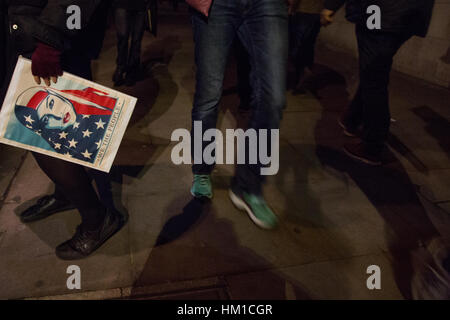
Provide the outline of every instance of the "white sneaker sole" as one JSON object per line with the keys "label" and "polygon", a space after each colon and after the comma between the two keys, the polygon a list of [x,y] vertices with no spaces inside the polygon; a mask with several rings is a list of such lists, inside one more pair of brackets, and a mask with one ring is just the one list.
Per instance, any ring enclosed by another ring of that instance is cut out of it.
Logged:
{"label": "white sneaker sole", "polygon": [[234,194],[232,190],[230,188],[229,192],[229,196],[232,202],[238,209],[242,211],[246,211],[251,220],[259,227],[267,230],[275,228],[272,226],[270,226],[266,224],[260,220],[255,216],[250,208],[241,198]]}

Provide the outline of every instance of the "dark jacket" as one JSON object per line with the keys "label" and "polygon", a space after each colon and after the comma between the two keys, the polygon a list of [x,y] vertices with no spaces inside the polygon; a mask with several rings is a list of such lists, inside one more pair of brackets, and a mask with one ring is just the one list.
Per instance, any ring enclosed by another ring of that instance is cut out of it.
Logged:
{"label": "dark jacket", "polygon": [[366,13],[367,7],[371,5],[378,5],[381,10],[381,27],[383,31],[401,33],[409,33],[423,37],[426,36],[431,18],[434,0],[325,0],[325,8],[330,10],[337,11],[341,6],[346,5],[346,16],[349,21],[359,24],[365,24],[369,14]]}
{"label": "dark jacket", "polygon": [[149,0],[114,0],[113,3],[113,7],[118,8],[122,8],[127,10],[138,11],[145,11],[147,7],[148,1]]}
{"label": "dark jacket", "polygon": [[[8,7],[8,19],[10,38],[12,44],[15,51],[21,53],[33,52],[37,41],[42,42],[63,51],[71,48],[71,43],[74,38],[81,33],[85,32],[91,18],[100,2],[100,0],[6,0]],[[81,10],[81,30],[69,30],[67,27],[67,19],[70,15],[66,13],[67,9],[69,5],[78,5]]]}

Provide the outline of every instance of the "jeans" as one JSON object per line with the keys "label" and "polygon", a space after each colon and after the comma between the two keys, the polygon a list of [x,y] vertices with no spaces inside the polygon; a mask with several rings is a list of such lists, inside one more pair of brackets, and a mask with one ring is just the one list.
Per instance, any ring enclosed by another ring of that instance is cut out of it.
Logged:
{"label": "jeans", "polygon": [[[123,70],[135,68],[139,66],[140,62],[141,48],[141,44],[145,28],[146,11],[131,11],[121,8],[115,8],[115,25],[116,27],[118,44],[117,45],[118,49],[117,66]],[[131,43],[129,47],[129,44],[130,33],[131,35]]]}
{"label": "jeans", "polygon": [[344,116],[344,121],[349,127],[356,128],[361,125],[363,126],[363,141],[377,149],[381,149],[387,139],[389,133],[390,119],[388,85],[394,56],[398,50],[411,36],[410,34],[405,34],[377,31],[371,31],[362,26],[357,25],[356,30],[359,54],[359,72],[360,80],[357,92]]}
{"label": "jeans", "polygon": [[249,79],[251,68],[248,54],[243,44],[238,40],[234,44],[234,49],[236,58],[237,76],[237,85],[240,104],[239,108],[244,111],[250,108],[251,87]]}
{"label": "jeans", "polygon": [[[249,54],[251,69],[250,77],[252,114],[249,123],[249,127],[255,129],[278,129],[286,99],[285,97],[288,48],[288,19],[287,6],[283,0],[217,0],[213,2],[208,19],[199,13],[193,11],[192,18],[195,46],[195,61],[197,69],[196,80],[196,87],[192,112],[192,121],[201,121],[203,132],[216,126],[218,111],[218,106],[222,95],[224,74],[230,49],[237,36]],[[258,160],[257,164],[247,164],[237,165],[233,185],[246,192],[260,195],[263,179],[260,173],[262,165]],[[214,165],[200,164],[193,164],[193,174],[210,174]],[[209,143],[203,142],[203,149]],[[192,131],[192,140],[194,135]]]}

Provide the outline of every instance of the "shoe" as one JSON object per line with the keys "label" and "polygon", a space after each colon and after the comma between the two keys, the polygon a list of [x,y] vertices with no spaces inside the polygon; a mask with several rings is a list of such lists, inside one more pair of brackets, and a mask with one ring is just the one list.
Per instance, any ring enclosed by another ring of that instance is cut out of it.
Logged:
{"label": "shoe", "polygon": [[376,148],[369,146],[366,142],[362,142],[357,144],[348,144],[344,145],[344,152],[350,157],[354,159],[369,165],[378,166],[382,164],[381,157],[381,152],[380,148]]}
{"label": "shoe", "polygon": [[191,188],[191,193],[194,197],[198,198],[205,197],[209,199],[213,197],[211,181],[210,175],[202,175],[194,174],[194,179],[193,184]]}
{"label": "shoe", "polygon": [[230,189],[229,192],[229,196],[234,205],[240,210],[245,210],[253,222],[258,226],[264,229],[272,229],[276,227],[278,223],[278,220],[276,216],[261,196],[250,194],[244,192],[240,194]]}
{"label": "shoe", "polygon": [[124,84],[125,82],[124,76],[125,72],[125,69],[122,67],[117,67],[117,69],[115,71],[112,79],[114,83],[114,86],[120,86]]}
{"label": "shoe", "polygon": [[344,120],[342,119],[344,118],[339,118],[338,121],[338,123],[342,128],[345,135],[351,137],[358,137],[359,133],[358,128],[353,128],[352,126],[346,125]]}
{"label": "shoe", "polygon": [[74,209],[76,207],[67,200],[56,199],[53,195],[47,195],[39,199],[38,199],[36,204],[30,207],[24,211],[20,214],[20,220],[24,223],[28,223],[40,220],[45,218],[56,213]]}
{"label": "shoe", "polygon": [[75,235],[69,240],[59,245],[55,251],[57,257],[63,260],[76,260],[85,258],[91,254],[123,227],[124,222],[121,216],[118,212],[108,209],[107,208],[107,213],[102,223],[98,229],[90,231],[91,230],[85,230],[82,225],[78,225]]}

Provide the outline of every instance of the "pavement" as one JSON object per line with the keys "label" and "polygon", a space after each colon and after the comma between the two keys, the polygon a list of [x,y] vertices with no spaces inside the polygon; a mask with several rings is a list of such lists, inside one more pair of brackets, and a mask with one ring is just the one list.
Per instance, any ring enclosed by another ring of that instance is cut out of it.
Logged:
{"label": "pavement", "polygon": [[[317,60],[305,94],[294,95],[290,92],[281,127],[279,174],[269,178],[265,190],[266,199],[281,219],[279,227],[271,232],[260,229],[230,203],[227,192],[234,169],[232,165],[218,165],[213,174],[214,198],[209,202],[193,200],[189,192],[192,178],[190,166],[173,164],[170,156],[174,143],[170,141],[172,130],[190,127],[190,112],[194,91],[193,44],[189,18],[182,5],[177,13],[162,9],[158,38],[146,33],[143,43],[143,61],[146,77],[133,87],[117,88],[139,99],[111,173],[115,205],[130,218],[125,227],[89,258],[71,262],[57,260],[54,247],[72,236],[81,219],[76,211],[63,212],[27,225],[21,223],[17,215],[40,196],[52,192],[53,186],[28,152],[0,145],[0,299],[288,299],[410,299],[414,280],[420,268],[415,261],[429,244],[448,241],[450,233],[450,127],[449,90],[393,71],[390,85],[392,125],[385,166],[376,168],[361,165],[347,158],[341,150],[344,143],[355,141],[343,135],[336,121],[356,90],[358,61],[319,42]],[[218,125],[220,129],[233,128],[245,122],[248,116],[239,112],[234,63],[229,63]],[[114,29],[107,33],[100,59],[93,63],[95,81],[110,87],[116,52]],[[381,271],[381,290],[367,289],[367,267],[378,265]],[[69,290],[66,284],[69,265],[78,265],[81,271],[81,289]]]}

